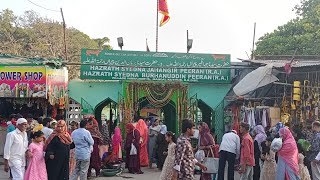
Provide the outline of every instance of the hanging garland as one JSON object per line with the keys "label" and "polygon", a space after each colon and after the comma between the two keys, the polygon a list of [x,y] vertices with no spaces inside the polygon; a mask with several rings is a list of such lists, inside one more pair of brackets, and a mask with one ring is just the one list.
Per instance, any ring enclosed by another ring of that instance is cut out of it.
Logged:
{"label": "hanging garland", "polygon": [[178,93],[177,94],[176,101],[176,105],[179,121],[180,127],[181,125],[182,119],[186,117],[188,107],[187,90],[187,86],[179,82],[160,83],[158,82],[129,82],[125,90],[126,94],[124,102],[124,115],[125,123],[133,119],[134,114],[139,110],[139,100],[144,96],[151,105],[157,108],[160,108],[168,104],[172,99],[174,92]]}
{"label": "hanging garland", "polygon": [[146,96],[147,99],[153,106],[158,107],[162,107],[168,104],[170,101],[173,94],[173,89],[169,89],[166,93],[166,96],[162,97],[162,99],[159,99],[159,97],[155,97],[155,94],[153,90],[148,87],[145,88]]}

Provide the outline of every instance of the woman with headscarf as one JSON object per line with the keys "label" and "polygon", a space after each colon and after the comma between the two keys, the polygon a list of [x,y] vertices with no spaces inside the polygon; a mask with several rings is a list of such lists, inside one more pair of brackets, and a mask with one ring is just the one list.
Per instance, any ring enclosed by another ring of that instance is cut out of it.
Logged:
{"label": "woman with headscarf", "polygon": [[118,128],[115,128],[113,137],[112,138],[112,150],[113,154],[117,157],[117,160],[122,160],[122,137],[120,128],[116,127]]}
{"label": "woman with headscarf", "polygon": [[267,136],[265,132],[264,127],[261,125],[257,125],[254,129],[254,133],[255,137],[254,140],[254,154],[255,162],[254,171],[253,180],[259,180],[260,178],[260,173],[262,169],[262,161],[260,160],[262,151],[262,143],[266,140]]}
{"label": "woman with headscarf", "polygon": [[161,125],[160,133],[159,134],[156,139],[156,152],[157,166],[159,170],[162,170],[165,160],[167,156],[168,143],[165,138],[165,136],[167,132],[167,126],[165,125]]}
{"label": "woman with headscarf", "polygon": [[92,137],[94,140],[93,150],[91,154],[90,163],[90,165],[88,171],[88,177],[91,177],[91,171],[93,167],[95,169],[96,177],[99,177],[100,175],[101,163],[101,159],[99,153],[99,145],[103,144],[102,143],[102,136],[99,130],[98,123],[93,117],[90,117],[88,121],[87,129],[90,133]]}
{"label": "woman with headscarf", "polygon": [[[198,149],[200,150],[204,150],[206,157],[214,157],[213,150],[214,152],[215,141],[213,137],[210,132],[210,130],[208,126],[205,122],[201,122],[199,125],[199,133],[200,133],[198,145]],[[202,173],[200,179],[203,180],[212,180],[212,174]]]}
{"label": "woman with headscarf", "polygon": [[299,174],[298,155],[298,150],[297,145],[293,136],[288,128],[284,127],[279,130],[279,134],[283,141],[281,149],[278,152],[278,159],[276,180],[300,180]]}
{"label": "woman with headscarf", "polygon": [[140,119],[137,123],[136,128],[139,132],[140,134],[140,163],[141,167],[147,167],[149,163],[148,156],[148,151],[147,147],[148,143],[148,128],[144,120]]}
{"label": "woman with headscarf", "polygon": [[[138,130],[136,130],[134,126],[130,123],[126,125],[127,135],[125,144],[126,158],[126,163],[125,167],[128,168],[129,172],[129,173],[136,174],[143,174],[143,173],[140,168],[140,144],[139,142],[140,138],[140,134]],[[137,153],[133,155],[130,155],[132,144],[136,148],[137,152],[136,150]]]}
{"label": "woman with headscarf", "polygon": [[109,128],[106,121],[103,121],[102,124],[102,128],[101,126],[100,132],[102,136],[102,143],[99,148],[100,152],[100,154],[99,152],[101,159],[105,153],[108,153],[110,142],[111,144],[111,140],[110,136],[108,128],[109,130]]}
{"label": "woman with headscarf", "polygon": [[69,178],[69,160],[70,146],[72,143],[72,139],[67,130],[67,125],[65,121],[63,120],[59,120],[56,125],[56,127],[52,134],[48,138],[44,147],[46,163],[46,167],[48,176],[48,180],[68,180]]}
{"label": "woman with headscarf", "polygon": [[157,135],[159,134],[161,126],[159,124],[159,120],[157,119],[151,119],[150,126],[148,132],[148,140],[149,138],[148,144],[148,148],[149,168],[152,168],[152,166],[154,158],[155,153],[154,150],[155,148]]}

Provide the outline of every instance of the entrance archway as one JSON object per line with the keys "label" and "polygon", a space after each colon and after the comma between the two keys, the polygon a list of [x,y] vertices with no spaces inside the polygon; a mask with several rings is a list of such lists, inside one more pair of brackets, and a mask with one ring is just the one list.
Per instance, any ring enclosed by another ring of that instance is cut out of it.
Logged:
{"label": "entrance archway", "polygon": [[[175,132],[177,127],[177,118],[176,107],[175,103],[171,100],[165,106],[158,108],[163,112],[164,116],[164,123],[167,127],[169,132],[170,131]],[[140,115],[140,110],[149,105],[151,105],[148,100],[144,97],[139,99],[139,112],[138,112]]]}
{"label": "entrance archway", "polygon": [[[113,122],[112,120],[116,119],[117,113],[117,103],[111,99],[109,98],[106,99],[98,104],[95,108],[94,111],[94,115],[100,127],[102,126],[102,120],[106,120],[109,121],[109,131],[110,135],[112,133],[114,128],[117,124],[117,122],[115,121]],[[104,116],[101,115],[103,114]]]}
{"label": "entrance archway", "polygon": [[209,106],[203,101],[200,98],[198,101],[198,108],[201,110],[202,114],[202,121],[207,123],[210,128],[215,127],[215,122],[213,120],[213,109]]}

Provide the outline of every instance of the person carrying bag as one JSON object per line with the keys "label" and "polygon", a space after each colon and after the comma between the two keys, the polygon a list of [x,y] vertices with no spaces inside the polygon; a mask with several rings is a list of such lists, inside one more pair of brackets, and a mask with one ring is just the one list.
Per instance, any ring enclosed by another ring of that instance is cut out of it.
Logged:
{"label": "person carrying bag", "polygon": [[[207,168],[207,171],[203,171],[203,173],[208,174],[216,174],[218,171],[219,164],[219,160],[218,158],[214,158],[214,154],[211,146],[210,149],[207,154],[207,155],[204,160],[204,164]],[[210,152],[212,156],[210,158]]]}
{"label": "person carrying bag", "polygon": [[134,137],[132,144],[131,142],[131,146],[130,155],[137,155],[137,150],[133,142],[135,141],[135,137],[134,132],[136,130],[133,130],[133,139]]}

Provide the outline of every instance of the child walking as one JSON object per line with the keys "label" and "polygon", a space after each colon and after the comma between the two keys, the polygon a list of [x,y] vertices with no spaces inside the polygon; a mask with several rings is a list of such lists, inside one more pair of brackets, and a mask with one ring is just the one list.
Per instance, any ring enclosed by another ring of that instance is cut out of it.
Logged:
{"label": "child walking", "polygon": [[164,163],[162,171],[160,176],[160,180],[170,180],[172,179],[173,171],[175,156],[175,148],[176,146],[175,141],[175,137],[173,133],[169,131],[169,132],[166,133],[165,138],[168,143],[169,143],[168,148],[168,152],[163,152],[168,155],[167,156]]}
{"label": "child walking", "polygon": [[305,167],[304,160],[305,158],[304,153],[305,155],[303,148],[304,147],[300,144],[297,144],[298,148],[298,152],[299,152],[298,156],[299,172],[301,180],[311,180],[310,174],[308,169],[306,165]]}
{"label": "child walking", "polygon": [[47,180],[47,174],[46,167],[43,150],[44,144],[43,142],[44,138],[44,133],[41,131],[36,131],[38,132],[34,132],[31,134],[32,142],[29,146],[29,151],[31,152],[32,156],[29,160],[29,164],[25,174],[24,180]]}
{"label": "child walking", "polygon": [[271,147],[271,142],[272,144],[273,138],[271,137],[267,137],[265,143],[266,147],[261,156],[261,160],[262,158],[264,161],[264,163],[260,180],[272,180],[276,179],[276,167],[275,152],[272,151],[270,147]]}

